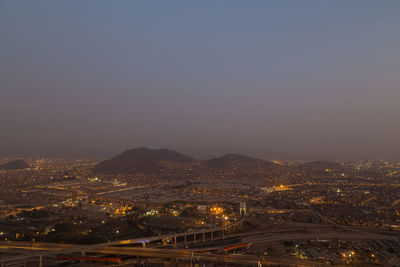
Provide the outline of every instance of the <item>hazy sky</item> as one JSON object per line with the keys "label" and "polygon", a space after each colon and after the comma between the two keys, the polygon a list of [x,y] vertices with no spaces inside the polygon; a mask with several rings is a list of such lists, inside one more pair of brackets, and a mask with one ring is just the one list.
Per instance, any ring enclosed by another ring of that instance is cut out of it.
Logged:
{"label": "hazy sky", "polygon": [[273,153],[326,159],[345,158],[379,158],[400,159],[400,1],[352,0],[323,1],[319,0],[235,1],[186,1],[99,1],[30,1],[0,0],[0,154],[4,156],[55,155],[93,155],[97,153],[114,153],[137,146],[162,147],[171,148],[190,155],[201,156],[238,152],[254,155],[269,155]]}

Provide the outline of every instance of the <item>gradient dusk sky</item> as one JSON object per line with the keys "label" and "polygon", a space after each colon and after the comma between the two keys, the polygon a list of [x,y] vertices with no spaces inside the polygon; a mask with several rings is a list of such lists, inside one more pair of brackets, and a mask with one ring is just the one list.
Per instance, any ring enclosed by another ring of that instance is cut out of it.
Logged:
{"label": "gradient dusk sky", "polygon": [[79,1],[32,1],[0,0],[0,156],[72,156],[111,155],[132,147],[169,148],[190,155],[203,157],[231,152],[270,157],[274,155],[319,159],[382,158],[400,160],[400,1],[354,0],[323,1],[319,0],[230,1],[164,1]]}

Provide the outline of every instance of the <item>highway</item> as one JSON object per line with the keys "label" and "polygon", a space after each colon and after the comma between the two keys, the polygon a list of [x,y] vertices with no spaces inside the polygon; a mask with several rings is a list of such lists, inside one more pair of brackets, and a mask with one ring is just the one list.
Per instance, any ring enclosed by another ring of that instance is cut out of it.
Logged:
{"label": "highway", "polygon": [[230,263],[252,265],[256,265],[259,263],[273,265],[299,266],[314,267],[318,265],[322,266],[321,262],[312,261],[296,260],[292,258],[288,259],[280,258],[275,258],[257,255],[247,255],[233,254],[229,255],[215,254],[201,252],[197,252],[190,250],[161,249],[147,248],[135,248],[107,247],[107,248],[96,250],[92,252],[103,254],[122,255],[137,256],[147,258],[162,258],[198,261],[207,261],[217,263]]}
{"label": "highway", "polygon": [[[120,255],[153,258],[159,258],[191,260],[231,263],[256,264],[260,261],[265,264],[286,264],[289,266],[315,266],[321,262],[306,261],[302,260],[280,258],[272,259],[271,257],[265,258],[258,255],[222,255],[206,253],[205,250],[217,249],[222,250],[223,246],[219,246],[205,249],[171,249],[149,248],[127,247],[116,247],[113,245],[128,244],[139,241],[141,239],[132,239],[130,240],[123,240],[107,243],[84,246],[79,246],[71,244],[65,244],[38,242],[33,243],[29,242],[3,241],[0,242],[0,250],[4,252],[6,251],[10,252],[25,251],[29,253],[28,255],[23,255],[7,259],[7,261],[16,260],[21,260],[35,256],[43,256],[66,255],[73,252],[82,251],[99,254],[110,255]],[[311,240],[315,239],[326,240],[332,239],[351,240],[378,240],[393,239],[394,237],[388,234],[370,233],[369,234],[352,232],[349,233],[334,231],[322,233],[295,233],[291,232],[285,233],[268,233],[260,234],[260,232],[250,233],[242,237],[242,242],[249,243],[249,248],[259,245],[263,246],[264,243],[270,243],[279,242],[287,240]],[[32,254],[32,251],[37,252]]]}
{"label": "highway", "polygon": [[155,241],[166,239],[170,240],[175,239],[175,241],[178,237],[182,237],[194,235],[199,235],[221,231],[222,231],[240,226],[244,222],[244,217],[241,217],[239,220],[231,224],[214,228],[188,232],[167,235],[161,236],[155,236],[139,238],[124,240],[118,240],[110,242],[96,244],[90,245],[86,245],[70,246],[61,244],[61,246],[54,245],[51,249],[48,245],[42,246],[44,247],[34,245],[28,242],[30,245],[24,247],[24,246],[15,247],[15,246],[5,243],[3,243],[8,241],[1,241],[0,244],[3,249],[13,249],[20,248],[18,249],[38,250],[38,252],[27,255],[21,256],[17,256],[4,259],[0,259],[0,263],[11,261],[24,260],[29,258],[43,256],[43,257],[52,256],[59,254],[66,254],[75,252],[90,251],[95,250],[101,248],[112,246],[134,244],[145,244],[150,242]]}
{"label": "highway", "polygon": [[[179,237],[192,236],[221,231],[235,228],[241,225],[245,219],[242,216],[239,220],[229,225],[214,228],[168,235],[137,238],[90,245],[82,245],[36,242],[0,241],[0,251],[5,252],[23,254],[23,255],[0,259],[0,263],[4,262],[23,261],[35,257],[46,257],[60,255],[66,255],[78,252],[83,253],[92,253],[108,255],[120,255],[153,258],[159,258],[206,261],[228,263],[257,264],[261,262],[265,264],[285,264],[289,266],[316,266],[322,262],[316,262],[300,260],[293,258],[288,259],[282,258],[277,258],[273,260],[271,257],[266,258],[259,255],[226,255],[206,253],[206,250],[216,250],[223,251],[223,247],[227,244],[205,249],[180,249],[124,247],[117,247],[118,245],[139,244],[143,244],[164,239],[175,240]],[[249,251],[255,251],[258,246],[263,247],[268,243],[281,242],[287,240],[331,240],[335,239],[348,240],[375,240],[396,239],[398,242],[400,236],[393,236],[393,233],[381,233],[374,231],[367,231],[352,227],[342,227],[329,230],[325,229],[321,229],[322,233],[314,229],[311,232],[305,233],[293,231],[267,232],[260,232],[238,233],[229,235],[229,237],[241,237],[241,242],[249,243],[248,247]],[[314,211],[318,216],[323,218],[321,215]]]}
{"label": "highway", "polygon": [[[107,255],[119,255],[140,257],[147,258],[159,258],[196,261],[222,263],[231,263],[251,265],[257,265],[258,263],[274,265],[283,264],[289,266],[302,266],[313,267],[318,265],[322,266],[321,262],[298,260],[291,258],[276,258],[257,255],[248,255],[232,254],[230,255],[214,254],[191,250],[175,249],[138,248],[128,247],[104,247],[106,248],[101,248],[90,251],[92,253]],[[62,255],[63,249],[55,249],[57,255]]]}
{"label": "highway", "polygon": [[108,191],[96,193],[96,195],[102,195],[114,193],[119,192],[130,190],[141,188],[143,188],[146,186],[135,186],[133,187],[126,187],[115,190]]}

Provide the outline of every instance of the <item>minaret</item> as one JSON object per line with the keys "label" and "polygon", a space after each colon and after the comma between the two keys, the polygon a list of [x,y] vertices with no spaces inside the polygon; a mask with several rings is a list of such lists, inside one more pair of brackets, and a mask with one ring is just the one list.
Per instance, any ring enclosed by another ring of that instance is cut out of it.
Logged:
{"label": "minaret", "polygon": [[246,202],[242,201],[240,203],[240,215],[241,215],[245,216],[247,213]]}

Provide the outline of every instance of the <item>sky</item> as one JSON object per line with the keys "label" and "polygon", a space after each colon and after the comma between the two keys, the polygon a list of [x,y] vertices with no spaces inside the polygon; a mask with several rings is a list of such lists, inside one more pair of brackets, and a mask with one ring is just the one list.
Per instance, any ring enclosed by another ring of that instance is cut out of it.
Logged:
{"label": "sky", "polygon": [[0,0],[0,156],[66,156],[79,157],[112,155],[133,147],[168,148],[197,157],[237,153],[263,157],[345,160],[352,159],[379,159],[400,160],[400,1],[352,0],[323,1],[315,0],[237,1],[233,0],[171,1],[158,0],[126,1],[79,0],[61,1]]}

